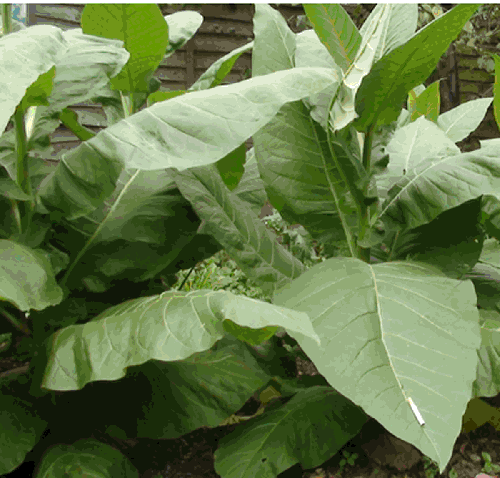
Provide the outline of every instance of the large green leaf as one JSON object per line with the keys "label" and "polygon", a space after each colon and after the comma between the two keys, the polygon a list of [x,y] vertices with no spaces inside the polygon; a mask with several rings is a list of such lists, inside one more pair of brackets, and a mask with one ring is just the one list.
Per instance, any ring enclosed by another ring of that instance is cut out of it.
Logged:
{"label": "large green leaf", "polygon": [[175,177],[176,184],[184,197],[188,199],[202,222],[198,233],[205,233],[210,235],[218,241],[247,276],[256,281],[263,291],[269,294],[300,275],[307,269],[304,265],[277,242],[274,234],[256,217],[248,206],[235,195],[230,193],[222,181],[214,165],[177,173]]}
{"label": "large green leaf", "polygon": [[31,309],[42,310],[48,306],[60,303],[63,297],[62,289],[58,286],[50,263],[43,253],[10,240],[0,240],[0,300],[10,302],[23,312],[27,312]]}
{"label": "large green leaf", "polygon": [[[389,192],[389,197],[382,207],[381,218],[389,224],[398,228],[412,229],[431,221],[445,210],[450,209],[470,200],[475,199],[484,194],[491,194],[496,196],[500,186],[500,168],[498,158],[498,149],[494,146],[489,146],[472,152],[459,154],[453,156],[428,158],[406,173]],[[426,120],[422,118],[416,122]]]}
{"label": "large green leaf", "polygon": [[[311,319],[315,330],[322,338],[321,347],[303,335],[290,332],[314,363],[318,370],[334,388],[361,407],[393,434],[413,444],[427,456],[438,462],[441,472],[448,463],[454,443],[461,429],[461,419],[471,395],[471,388],[476,376],[477,351],[481,342],[475,292],[471,282],[451,280],[434,267],[421,263],[400,262],[370,265],[357,259],[333,258],[313,267],[273,297],[274,303],[307,313]],[[425,420],[425,425],[421,426],[414,415],[408,401],[411,397]]]}
{"label": "large green leaf", "polygon": [[356,112],[360,117],[354,122],[354,126],[360,131],[366,132],[369,127],[378,124],[387,124],[397,119],[407,95],[412,88],[424,82],[431,74],[441,57],[446,51],[451,43],[461,32],[465,23],[476,10],[480,4],[459,4],[446,14],[441,16],[419,31],[405,44],[395,49],[375,63],[369,74],[363,80],[356,96]]}
{"label": "large green leaf", "polygon": [[149,78],[159,65],[164,56],[169,40],[168,25],[162,15],[159,7],[155,4],[86,4],[81,19],[82,30],[85,34],[112,39],[122,40],[124,47],[130,55],[129,60],[119,74],[111,79],[112,88],[125,92],[149,92]]}
{"label": "large green leaf", "polygon": [[295,464],[300,463],[303,469],[310,469],[320,465],[335,454],[351,439],[358,433],[368,417],[355,405],[351,403],[335,391],[328,387],[313,387],[299,392],[283,407],[279,402],[271,407],[262,415],[242,425],[221,440],[215,455],[215,471],[226,478],[252,477],[273,478]]}
{"label": "large green leaf", "polygon": [[[119,174],[124,166],[128,169],[156,170],[172,167],[182,170],[215,162],[228,154],[271,120],[283,105],[322,90],[334,81],[330,71],[308,68],[279,72],[268,76],[251,79],[227,86],[219,86],[206,91],[193,92],[158,103],[108,128],[64,155],[55,172],[40,188],[39,195],[45,207],[61,211],[72,220],[93,210],[112,193]],[[190,118],[192,113],[197,117],[197,123],[195,129]]]}
{"label": "large green leaf", "polygon": [[[126,302],[107,310],[86,324],[67,327],[56,332],[48,345],[50,357],[42,384],[44,388],[55,390],[78,390],[90,382],[100,380],[116,380],[124,376],[126,367],[142,364],[151,359],[166,361],[182,360],[197,352],[205,351],[225,335],[222,324],[223,320],[228,319],[239,325],[254,328],[263,328],[269,326],[282,326],[289,330],[295,330],[312,337],[319,343],[320,339],[315,333],[306,314],[279,307],[225,291],[200,290],[187,293],[174,291]],[[184,341],[189,336],[189,342]]]}

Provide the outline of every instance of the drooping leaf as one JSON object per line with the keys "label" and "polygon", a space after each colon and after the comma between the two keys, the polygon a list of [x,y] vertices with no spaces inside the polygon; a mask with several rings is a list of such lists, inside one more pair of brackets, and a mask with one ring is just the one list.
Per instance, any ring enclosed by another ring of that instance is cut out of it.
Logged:
{"label": "drooping leaf", "polygon": [[[276,73],[272,76],[255,78],[227,86],[219,86],[206,91],[193,92],[154,105],[100,132],[96,136],[65,154],[56,171],[40,188],[39,196],[45,207],[62,211],[72,219],[92,211],[111,194],[119,174],[124,166],[128,169],[156,170],[172,167],[181,170],[216,162],[241,144],[270,120],[285,103],[302,98],[327,87],[333,80],[328,70],[303,68]],[[198,126],[194,130],[187,111],[195,112]],[[89,173],[89,171],[100,171],[99,175]]]}
{"label": "drooping leaf", "polygon": [[[115,427],[122,438],[173,439],[203,427],[215,427],[242,407],[255,392],[265,386],[272,378],[262,368],[250,352],[249,347],[228,334],[216,342],[209,350],[193,353],[181,360],[151,360],[138,367],[128,367],[126,378],[116,381],[102,381],[92,382],[76,393],[57,394],[55,398],[54,422],[63,424],[61,432],[68,433],[64,428],[64,420],[71,419],[75,428],[91,429],[104,424]],[[123,401],[123,396],[127,396],[127,413],[115,405]],[[117,436],[116,432],[108,431],[113,436]],[[78,416],[73,412],[79,410]]]}
{"label": "drooping leaf", "polygon": [[206,166],[202,168],[193,168],[188,171],[177,173],[174,177],[177,185],[183,196],[188,199],[203,223],[197,233],[206,233],[214,237],[223,247],[246,275],[257,282],[264,292],[271,293],[278,288],[297,277],[305,271],[306,267],[277,242],[274,235],[251,211],[238,197],[228,191],[215,168]]}
{"label": "drooping leaf", "polygon": [[[185,359],[197,352],[208,350],[214,343],[225,335],[222,324],[222,320],[229,319],[236,324],[258,329],[270,326],[282,326],[289,330],[297,330],[319,342],[319,338],[315,333],[306,314],[234,294],[226,291],[199,290],[190,292],[169,291],[162,294],[126,302],[107,310],[86,324],[69,326],[56,332],[48,345],[49,359],[42,384],[44,388],[55,390],[79,390],[89,382],[101,380],[117,380],[125,376],[125,368],[145,363],[153,359],[167,362]],[[187,332],[191,338],[188,342],[181,339]]]}

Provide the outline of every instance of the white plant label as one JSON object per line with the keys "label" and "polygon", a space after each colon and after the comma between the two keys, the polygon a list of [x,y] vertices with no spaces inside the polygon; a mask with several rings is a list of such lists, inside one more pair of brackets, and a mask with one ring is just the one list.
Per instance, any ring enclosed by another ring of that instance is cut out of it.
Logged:
{"label": "white plant label", "polygon": [[416,405],[415,405],[410,396],[407,400],[417,420],[421,426],[425,425],[425,422]]}

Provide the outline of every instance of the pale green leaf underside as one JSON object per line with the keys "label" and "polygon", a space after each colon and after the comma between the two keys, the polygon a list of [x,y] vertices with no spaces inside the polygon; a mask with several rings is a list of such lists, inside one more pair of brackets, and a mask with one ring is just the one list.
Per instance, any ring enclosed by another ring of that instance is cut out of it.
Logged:
{"label": "pale green leaf underside", "polygon": [[[328,69],[304,68],[284,71],[208,90],[192,92],[156,104],[127,118],[100,132],[95,137],[66,154],[63,161],[69,164],[79,161],[90,154],[97,155],[103,161],[112,161],[119,157],[126,168],[152,170],[173,167],[180,170],[212,163],[225,156],[245,141],[272,119],[284,104],[320,91],[329,86],[335,79]],[[196,124],[191,120],[196,117]]]}

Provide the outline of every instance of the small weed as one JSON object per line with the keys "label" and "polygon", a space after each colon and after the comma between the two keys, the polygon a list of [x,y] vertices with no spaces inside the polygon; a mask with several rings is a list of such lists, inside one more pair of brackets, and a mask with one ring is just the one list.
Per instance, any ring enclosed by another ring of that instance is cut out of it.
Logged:
{"label": "small weed", "polygon": [[436,462],[425,456],[423,458],[425,473],[428,478],[434,478],[438,472],[439,470],[437,466]]}
{"label": "small weed", "polygon": [[347,451],[343,450],[342,453],[344,457],[340,462],[339,465],[340,471],[339,469],[339,473],[340,475],[347,464],[353,466],[357,457],[359,455],[355,453],[351,454]]}
{"label": "small weed", "polygon": [[491,456],[486,452],[482,452],[482,456],[485,462],[485,464],[483,467],[482,471],[488,474],[497,473],[500,471],[500,466],[492,463],[491,458]]}
{"label": "small weed", "polygon": [[[439,474],[439,467],[438,467],[436,462],[425,456],[423,458],[425,473],[428,478],[434,478],[435,476]],[[458,474],[456,470],[453,467],[448,473],[448,477],[451,478],[458,478]]]}

